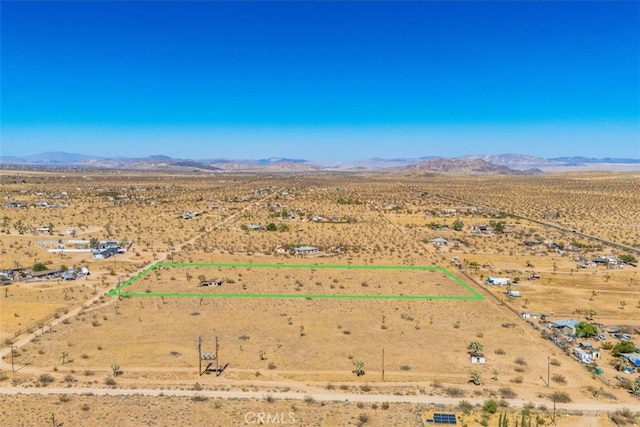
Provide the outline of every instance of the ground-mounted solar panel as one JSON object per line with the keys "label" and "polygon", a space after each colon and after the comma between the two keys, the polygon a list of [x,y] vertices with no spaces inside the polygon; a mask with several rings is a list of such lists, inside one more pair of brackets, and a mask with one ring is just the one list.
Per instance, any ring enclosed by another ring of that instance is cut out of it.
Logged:
{"label": "ground-mounted solar panel", "polygon": [[433,421],[431,422],[438,424],[449,424],[453,425],[457,424],[457,420],[456,419],[455,414],[451,414],[435,413],[433,417]]}

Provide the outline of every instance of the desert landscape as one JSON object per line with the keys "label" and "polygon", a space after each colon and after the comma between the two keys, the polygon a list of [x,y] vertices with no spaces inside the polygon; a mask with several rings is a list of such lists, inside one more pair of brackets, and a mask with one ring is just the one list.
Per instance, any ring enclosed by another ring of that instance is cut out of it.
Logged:
{"label": "desert landscape", "polygon": [[453,413],[461,425],[499,425],[505,416],[539,425],[621,425],[638,421],[638,370],[619,353],[630,353],[618,343],[637,342],[640,331],[640,293],[636,268],[640,238],[640,176],[633,172],[589,172],[520,176],[469,176],[420,172],[280,173],[170,173],[127,171],[46,172],[3,170],[0,246],[4,283],[0,291],[2,412],[5,425],[41,425],[56,419],[69,425],[242,425],[262,422],[305,425],[410,425],[427,422],[430,413]]}

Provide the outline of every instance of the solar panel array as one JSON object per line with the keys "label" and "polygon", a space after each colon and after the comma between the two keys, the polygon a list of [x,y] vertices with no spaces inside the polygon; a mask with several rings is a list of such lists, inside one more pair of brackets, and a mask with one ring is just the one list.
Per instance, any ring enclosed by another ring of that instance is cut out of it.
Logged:
{"label": "solar panel array", "polygon": [[457,424],[456,418],[455,414],[451,414],[435,413],[432,420],[427,420],[427,423],[440,424],[446,424],[453,425]]}

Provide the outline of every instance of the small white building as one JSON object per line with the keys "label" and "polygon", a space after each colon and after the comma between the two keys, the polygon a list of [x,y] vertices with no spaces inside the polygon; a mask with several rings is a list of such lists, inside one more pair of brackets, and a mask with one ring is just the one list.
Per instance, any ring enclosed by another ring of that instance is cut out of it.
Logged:
{"label": "small white building", "polygon": [[486,363],[486,359],[484,355],[470,355],[470,359],[472,364],[484,364]]}
{"label": "small white building", "polygon": [[493,285],[501,286],[505,286],[509,284],[509,279],[507,278],[501,278],[489,276],[487,279],[487,283]]}
{"label": "small white building", "polygon": [[431,241],[429,242],[436,246],[447,245],[448,243],[449,242],[445,239],[441,237],[440,237],[429,240]]}
{"label": "small white building", "polygon": [[302,246],[294,248],[294,254],[301,254],[299,255],[308,254],[314,254],[318,252],[318,248],[313,246]]}
{"label": "small white building", "polygon": [[591,361],[591,354],[580,348],[577,347],[573,349],[573,353],[578,359],[581,363],[585,364],[589,364]]}

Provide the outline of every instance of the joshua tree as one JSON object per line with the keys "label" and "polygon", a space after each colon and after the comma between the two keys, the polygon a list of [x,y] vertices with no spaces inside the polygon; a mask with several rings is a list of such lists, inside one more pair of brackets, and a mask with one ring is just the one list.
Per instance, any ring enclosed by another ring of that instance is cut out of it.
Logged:
{"label": "joshua tree", "polygon": [[479,371],[473,370],[475,371],[471,371],[470,376],[470,382],[474,384],[475,385],[482,385],[483,383],[483,379],[482,381],[481,375]]}
{"label": "joshua tree", "polygon": [[118,376],[120,372],[120,365],[117,363],[115,362],[111,364],[111,368],[114,376]]}
{"label": "joshua tree", "polygon": [[61,355],[62,365],[64,365],[66,363],[68,355],[68,352],[64,351],[64,353],[63,351]]}
{"label": "joshua tree", "polygon": [[468,347],[470,354],[476,356],[481,355],[483,350],[483,344],[477,341],[473,341],[469,343]]}
{"label": "joshua tree", "polygon": [[354,369],[352,372],[356,374],[357,376],[361,376],[365,375],[364,364],[364,362],[360,360],[353,360],[352,363],[354,367]]}

